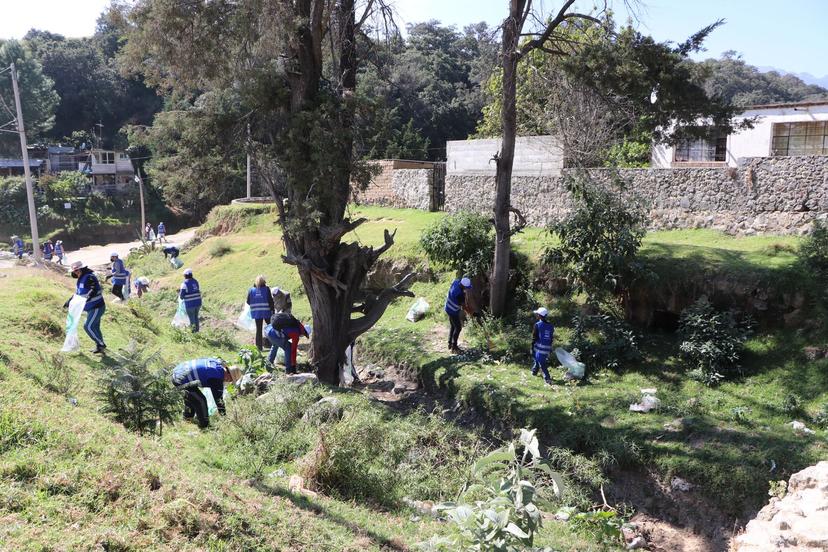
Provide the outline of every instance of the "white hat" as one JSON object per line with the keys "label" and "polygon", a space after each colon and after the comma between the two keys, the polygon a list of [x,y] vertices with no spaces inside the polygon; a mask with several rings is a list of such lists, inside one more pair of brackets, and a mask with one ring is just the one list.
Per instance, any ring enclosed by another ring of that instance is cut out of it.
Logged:
{"label": "white hat", "polygon": [[82,261],[74,261],[70,266],[70,270],[73,271],[81,269],[86,268],[86,264]]}
{"label": "white hat", "polygon": [[271,294],[274,295],[278,294],[281,291],[279,287],[275,286],[271,288]]}
{"label": "white hat", "polygon": [[460,282],[463,287],[466,288],[471,288],[472,286],[471,280],[467,277],[463,277]]}
{"label": "white hat", "polygon": [[110,255],[110,257],[117,257],[115,258],[119,257],[119,254],[116,252],[111,252]]}
{"label": "white hat", "polygon": [[62,240],[57,240],[56,242],[57,244],[61,244],[63,243]]}
{"label": "white hat", "polygon": [[12,234],[11,239],[17,239],[18,237],[17,235],[13,235]]}
{"label": "white hat", "polygon": [[548,315],[548,311],[545,307],[541,307],[532,312],[535,312],[533,313],[542,317],[546,317]]}
{"label": "white hat", "polygon": [[184,276],[188,276],[192,275],[193,272],[192,269],[188,268],[184,270],[183,273]]}

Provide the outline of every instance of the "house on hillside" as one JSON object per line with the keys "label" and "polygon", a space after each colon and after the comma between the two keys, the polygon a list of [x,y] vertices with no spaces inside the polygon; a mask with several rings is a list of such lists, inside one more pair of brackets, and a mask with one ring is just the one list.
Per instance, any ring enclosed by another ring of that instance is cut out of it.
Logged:
{"label": "house on hillside", "polygon": [[91,177],[91,191],[109,195],[125,193],[133,187],[134,171],[129,156],[124,152],[118,151],[93,149],[88,154],[85,159],[77,164],[76,169]]}
{"label": "house on hillside", "polygon": [[828,101],[760,105],[749,107],[740,115],[741,119],[755,118],[755,127],[729,135],[723,134],[709,140],[701,139],[685,141],[674,146],[657,145],[653,148],[651,164],[653,168],[737,167],[742,159],[760,157],[778,157],[828,155]]}
{"label": "house on hillside", "polygon": [[[0,158],[0,176],[24,176],[25,173],[23,160],[18,158]],[[35,179],[46,171],[46,164],[44,160],[30,158],[29,161],[30,172]]]}

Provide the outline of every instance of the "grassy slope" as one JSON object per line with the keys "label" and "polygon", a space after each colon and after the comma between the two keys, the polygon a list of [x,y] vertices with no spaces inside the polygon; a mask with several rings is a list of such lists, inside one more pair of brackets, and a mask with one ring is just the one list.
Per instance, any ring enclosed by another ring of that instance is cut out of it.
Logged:
{"label": "grassy slope", "polygon": [[[529,377],[527,364],[489,363],[451,358],[439,353],[423,353],[423,341],[435,341],[435,331],[444,324],[441,306],[450,274],[439,274],[437,283],[416,283],[412,289],[433,306],[425,320],[413,326],[403,319],[410,302],[400,301],[392,305],[373,333],[378,348],[421,364],[422,380],[515,425],[531,424],[540,427],[548,439],[585,451],[608,450],[620,462],[652,464],[664,478],[679,474],[702,486],[706,494],[734,516],[756,507],[765,499],[768,479],[780,479],[826,455],[824,430],[809,438],[794,436],[786,423],[816,412],[828,399],[828,379],[824,376],[828,361],[808,362],[801,357],[801,348],[813,342],[799,332],[785,331],[757,336],[748,343],[747,377],[712,390],[686,378],[676,355],[679,346],[674,336],[655,334],[644,336],[645,361],[621,375],[604,371],[585,386],[545,388],[540,380]],[[708,230],[653,232],[646,237],[643,253],[651,262],[684,270],[701,270],[789,278],[794,271],[796,237],[733,238]],[[235,314],[251,275],[262,272],[270,282],[296,290],[300,288],[295,272],[263,253],[281,251],[270,216],[260,215],[242,233],[210,239],[185,256],[185,262],[198,267],[207,294],[227,307],[227,315]],[[368,245],[381,245],[383,228],[397,228],[397,243],[388,256],[423,259],[416,242],[422,230],[443,214],[363,207],[354,213],[371,219],[356,232],[356,238]],[[629,412],[627,408],[645,387],[656,387],[666,407],[656,414],[643,415]],[[530,228],[516,238],[517,247],[534,258],[547,240],[543,230]],[[569,337],[570,305],[555,299],[550,306],[557,317],[558,342],[565,345]],[[234,250],[219,263],[209,257],[210,242],[219,239],[230,243]],[[805,413],[785,413],[780,406],[791,391],[803,399]],[[684,417],[685,428],[677,432],[665,431],[664,424]],[[309,312],[300,294],[296,310],[303,316]],[[778,467],[770,473],[771,459]]]}
{"label": "grassy slope", "polygon": [[[80,406],[72,408],[64,397],[44,391],[34,380],[46,374],[34,351],[59,349],[63,314],[59,307],[68,294],[69,280],[54,277],[44,286],[40,275],[16,273],[0,280],[0,330],[11,337],[0,343],[1,402],[17,423],[26,423],[32,437],[0,450],[0,516],[4,521],[0,541],[17,550],[61,543],[66,549],[91,547],[96,542],[129,542],[170,549],[203,548],[256,548],[308,550],[388,547],[393,538],[412,544],[434,531],[434,524],[411,522],[408,514],[383,512],[325,498],[310,500],[295,497],[274,481],[275,497],[246,485],[229,458],[221,457],[221,428],[201,435],[188,424],[175,425],[160,440],[136,437],[98,415],[90,383],[100,364],[87,353],[70,358]],[[609,449],[621,459],[651,462],[664,477],[675,473],[701,485],[709,496],[724,491],[736,511],[762,500],[768,479],[778,479],[825,455],[824,431],[811,438],[795,438],[783,424],[791,419],[778,408],[789,389],[800,393],[810,411],[828,400],[825,363],[805,363],[795,355],[805,340],[794,333],[762,336],[750,341],[749,378],[711,390],[685,379],[674,357],[676,345],[670,337],[652,336],[646,339],[647,362],[623,375],[604,373],[585,386],[546,388],[528,375],[527,366],[450,358],[423,350],[445,322],[440,310],[449,275],[441,274],[437,283],[416,283],[413,290],[433,305],[427,318],[414,326],[404,321],[408,301],[394,303],[371,336],[394,355],[406,355],[420,364],[423,382],[453,393],[461,400],[510,423],[538,425],[547,438],[584,450]],[[196,340],[169,329],[179,278],[156,256],[132,265],[134,275],[151,274],[158,282],[136,315],[123,305],[110,305],[104,328],[110,347],[124,346],[131,337],[161,352],[168,362],[217,352],[232,357],[237,343],[228,321],[238,315],[246,290],[256,273],[266,274],[269,284],[292,289],[298,315],[309,314],[295,270],[278,261],[281,245],[270,214],[258,214],[237,232],[208,239],[183,256],[186,265],[193,267],[204,289],[208,330]],[[672,232],[649,235],[645,250],[658,248],[681,257],[686,251],[715,260],[723,255],[735,266],[767,268],[791,258],[784,250],[774,257],[761,253],[769,244],[788,240],[759,238],[732,240],[706,232]],[[397,244],[388,255],[422,258],[416,243],[422,229],[442,215],[383,209],[359,209],[371,219],[355,233],[362,243],[380,245],[384,227],[398,227]],[[667,408],[658,414],[635,415],[626,411],[640,387],[656,386]],[[542,539],[563,549],[589,550],[587,542],[553,524]],[[542,231],[530,229],[518,238],[518,248],[536,255],[544,239]],[[559,318],[559,339],[565,343],[569,332],[562,305],[552,305]],[[682,432],[667,433],[662,425],[681,415],[689,422]],[[206,509],[206,515],[181,521],[176,509],[191,511],[187,503]],[[213,258],[216,241],[228,244],[231,251]],[[23,305],[41,304],[31,323]],[[162,488],[152,492],[147,480],[159,476]],[[780,466],[775,474],[768,473],[771,458]],[[735,417],[736,406],[750,409]]]}

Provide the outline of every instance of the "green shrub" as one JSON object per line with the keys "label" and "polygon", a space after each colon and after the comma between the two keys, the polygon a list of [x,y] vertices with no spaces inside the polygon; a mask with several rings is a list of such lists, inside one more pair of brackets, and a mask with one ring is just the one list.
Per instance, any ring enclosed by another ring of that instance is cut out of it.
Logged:
{"label": "green shrub", "polygon": [[75,370],[71,365],[66,363],[66,357],[59,353],[46,354],[36,350],[36,355],[38,362],[38,367],[30,372],[31,377],[40,385],[52,392],[63,395],[67,395],[75,389],[76,383]]}
{"label": "green shrub", "polygon": [[636,335],[626,322],[609,314],[597,314],[595,315],[576,315],[573,319],[573,336],[571,342],[573,353],[579,360],[594,369],[605,367],[616,371],[631,362],[640,359],[641,355],[638,346]]}
{"label": "green shrub", "polygon": [[557,235],[560,241],[559,245],[547,249],[544,253],[542,262],[548,266],[557,266],[567,277],[576,292],[586,292],[588,302],[596,304],[613,304],[615,297],[630,286],[633,281],[644,274],[643,266],[637,260],[637,254],[645,233],[644,226],[645,218],[643,209],[636,203],[622,198],[623,182],[618,178],[614,183],[615,190],[592,182],[586,175],[568,177],[567,186],[576,201],[576,209],[567,219],[550,227],[550,232]]}
{"label": "green shrub", "polygon": [[745,342],[752,333],[752,322],[747,319],[739,322],[732,311],[718,311],[703,297],[683,311],[680,318],[680,334],[683,340],[680,346],[681,354],[691,369],[691,376],[708,385],[714,385],[738,373],[741,367],[741,358]]}
{"label": "green shrub", "polygon": [[824,403],[821,407],[819,411],[813,416],[813,421],[815,425],[821,428],[828,428],[828,403]]}
{"label": "green shrub", "polygon": [[811,233],[803,240],[798,251],[798,256],[802,263],[816,275],[825,278],[828,274],[828,225],[825,221],[815,220],[813,226]]}
{"label": "green shrub", "polygon": [[[560,495],[564,485],[559,475],[554,473],[540,454],[535,430],[525,430],[521,431],[519,440],[488,454],[476,462],[472,470],[471,484],[465,487],[457,503],[445,503],[437,507],[445,513],[454,534],[452,538],[435,537],[421,545],[421,549],[435,552],[445,550],[518,552],[531,549],[536,534],[542,526],[542,515],[541,508],[549,505],[549,495]],[[539,482],[545,479],[550,483],[545,487],[553,492],[547,494],[539,492]]]}
{"label": "green shrub", "polygon": [[803,402],[801,397],[795,393],[788,393],[784,398],[781,404],[781,409],[784,413],[792,416],[796,416],[802,413],[803,409]]}
{"label": "green shrub", "polygon": [[504,361],[508,362],[525,363],[530,350],[532,330],[530,321],[520,325],[511,322],[500,318],[496,318],[486,313],[472,321],[468,326],[468,334],[475,347],[490,354],[499,356]]}
{"label": "green shrub", "polygon": [[160,436],[162,432],[163,423],[172,423],[181,409],[181,394],[175,390],[169,378],[169,370],[151,368],[158,360],[158,354],[144,356],[132,341],[127,349],[123,349],[115,355],[116,367],[104,371],[98,380],[97,396],[103,404],[101,410],[129,429],[141,433],[147,432],[154,433],[157,427]]}
{"label": "green shrub", "polygon": [[472,275],[480,275],[488,273],[494,254],[494,233],[492,223],[480,215],[463,212],[443,217],[440,221],[425,230],[420,239],[421,246],[431,262],[448,267],[457,272]]}
{"label": "green shrub", "polygon": [[232,251],[232,247],[224,240],[214,240],[209,246],[208,249],[208,254],[213,258],[218,258],[224,256]]}

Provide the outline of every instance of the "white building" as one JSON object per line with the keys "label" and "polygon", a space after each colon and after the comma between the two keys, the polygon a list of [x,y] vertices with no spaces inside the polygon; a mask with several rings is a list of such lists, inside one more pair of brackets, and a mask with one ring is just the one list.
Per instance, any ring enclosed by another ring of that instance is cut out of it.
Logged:
{"label": "white building", "polygon": [[121,193],[127,190],[133,184],[134,172],[129,156],[123,152],[103,150],[91,150],[87,162],[78,164],[78,170],[92,176],[92,190],[103,193]]}
{"label": "white building", "polygon": [[653,148],[652,167],[661,168],[737,166],[740,159],[754,157],[828,155],[828,101],[761,105],[747,108],[737,119],[756,118],[753,128],[711,140],[692,140],[674,146],[658,145]]}
{"label": "white building", "polygon": [[[516,138],[514,159],[512,173],[516,176],[559,176],[564,165],[563,147],[555,136],[528,136]],[[496,172],[496,165],[493,159],[501,150],[501,139],[495,139],[479,139],[448,141],[446,147],[447,151],[446,174],[457,175],[487,175],[494,176]]]}

